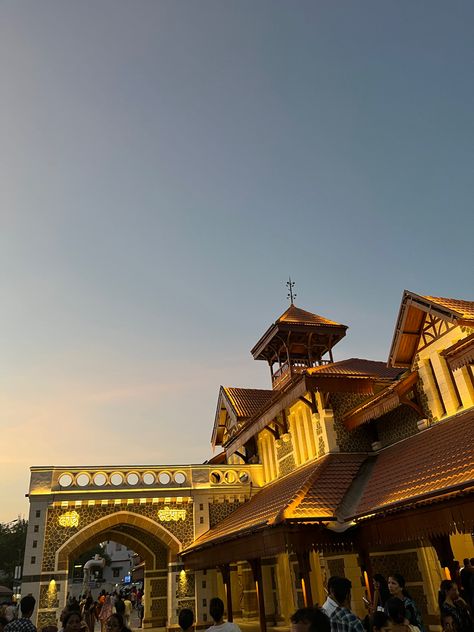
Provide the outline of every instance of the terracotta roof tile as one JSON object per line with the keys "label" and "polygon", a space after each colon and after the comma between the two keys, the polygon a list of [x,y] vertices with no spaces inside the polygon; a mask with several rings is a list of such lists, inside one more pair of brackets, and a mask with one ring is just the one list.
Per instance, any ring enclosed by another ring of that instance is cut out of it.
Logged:
{"label": "terracotta roof tile", "polygon": [[333,518],[337,508],[366,455],[357,453],[343,454],[335,453],[307,463],[286,476],[272,482],[259,491],[246,503],[238,508],[230,515],[195,541],[191,548],[198,547],[223,538],[233,537],[290,519],[325,518]]}
{"label": "terracotta roof tile", "polygon": [[450,298],[427,296],[422,297],[430,301],[455,312],[459,313],[462,318],[469,320],[474,320],[474,301],[470,301]]}
{"label": "terracotta roof tile", "polygon": [[306,371],[308,375],[313,375],[333,377],[341,376],[348,377],[368,377],[382,379],[387,379],[394,380],[403,372],[398,368],[387,367],[386,363],[382,362],[356,358],[352,358],[326,365],[323,365],[308,369]]}
{"label": "terracotta roof tile", "polygon": [[308,311],[299,308],[294,305],[291,305],[278,319],[275,323],[283,323],[307,325],[321,325],[343,327],[344,325]]}
{"label": "terracotta roof tile", "polygon": [[436,423],[429,429],[385,449],[379,453],[370,478],[364,490],[354,515],[370,514],[408,501],[422,498],[437,492],[444,493],[449,489],[468,483],[474,484],[474,409],[445,421]]}
{"label": "terracotta roof tile", "polygon": [[248,418],[259,412],[265,406],[266,406],[275,395],[275,392],[271,390],[238,388],[232,387],[222,387],[235,413],[238,418]]}

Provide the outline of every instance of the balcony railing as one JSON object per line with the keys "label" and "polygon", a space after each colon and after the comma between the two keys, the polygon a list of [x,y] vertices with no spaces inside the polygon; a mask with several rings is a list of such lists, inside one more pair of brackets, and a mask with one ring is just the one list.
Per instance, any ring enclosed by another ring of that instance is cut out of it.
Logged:
{"label": "balcony railing", "polygon": [[292,375],[303,373],[306,369],[323,365],[331,364],[331,360],[322,360],[318,362],[311,362],[308,360],[291,360],[291,367],[287,360],[272,374],[272,384],[274,389],[280,388],[289,381]]}

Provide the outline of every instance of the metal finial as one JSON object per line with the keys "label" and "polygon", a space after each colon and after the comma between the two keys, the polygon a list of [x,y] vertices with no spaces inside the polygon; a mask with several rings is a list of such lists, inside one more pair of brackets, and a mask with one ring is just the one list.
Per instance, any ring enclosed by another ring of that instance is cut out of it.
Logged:
{"label": "metal finial", "polygon": [[287,297],[290,301],[290,304],[293,305],[294,303],[294,299],[295,299],[297,295],[293,290],[294,285],[295,287],[295,282],[291,280],[291,277],[289,277],[289,281],[286,282],[286,286],[287,286],[289,291],[288,292]]}

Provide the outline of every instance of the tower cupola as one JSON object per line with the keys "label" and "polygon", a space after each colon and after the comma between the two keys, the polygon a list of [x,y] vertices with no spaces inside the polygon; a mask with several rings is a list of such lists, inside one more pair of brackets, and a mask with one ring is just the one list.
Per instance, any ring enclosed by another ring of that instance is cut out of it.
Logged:
{"label": "tower cupola", "polygon": [[287,310],[270,326],[251,351],[254,359],[267,361],[270,368],[273,389],[279,389],[292,378],[295,374],[302,373],[305,369],[333,362],[332,348],[345,336],[347,326],[305,310],[299,308],[292,302]]}

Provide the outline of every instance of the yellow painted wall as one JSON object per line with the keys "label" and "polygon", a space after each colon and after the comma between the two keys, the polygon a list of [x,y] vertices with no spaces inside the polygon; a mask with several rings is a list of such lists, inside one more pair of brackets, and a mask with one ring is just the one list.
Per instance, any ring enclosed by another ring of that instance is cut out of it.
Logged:
{"label": "yellow painted wall", "polygon": [[[462,402],[461,406],[458,405],[456,394],[452,383],[452,379],[445,360],[440,353],[471,333],[459,327],[455,327],[423,349],[418,351],[419,365],[419,373],[422,380],[425,393],[428,399],[428,404],[433,416],[437,420],[445,416],[450,416],[462,410],[474,406],[474,390],[466,371],[460,370],[454,371],[453,374]],[[446,411],[446,415],[444,415],[436,388],[430,375],[427,360],[431,360]]]}
{"label": "yellow painted wall", "polygon": [[469,534],[455,534],[450,536],[451,545],[453,550],[455,560],[459,561],[461,566],[463,565],[463,558],[470,558],[474,557],[474,542],[473,537]]}

